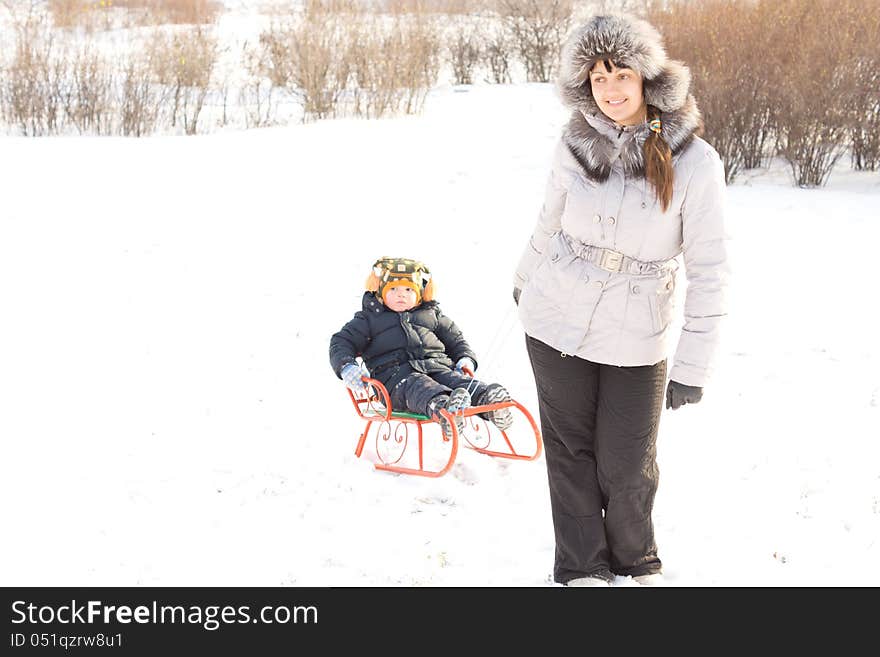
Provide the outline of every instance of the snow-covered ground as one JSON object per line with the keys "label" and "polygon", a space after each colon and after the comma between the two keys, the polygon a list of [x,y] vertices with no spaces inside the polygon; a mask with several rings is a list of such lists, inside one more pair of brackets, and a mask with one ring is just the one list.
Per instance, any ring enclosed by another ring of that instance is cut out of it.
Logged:
{"label": "snow-covered ground", "polygon": [[[0,556],[0,581],[7,586],[91,585],[544,586],[551,584],[553,541],[544,461],[501,462],[464,449],[450,474],[433,480],[382,473],[352,454],[361,426],[327,360],[328,337],[356,312],[369,265],[382,254],[423,258],[434,270],[440,302],[484,359],[478,376],[501,381],[537,416],[534,386],[510,295],[512,272],[540,208],[550,157],[565,114],[548,84],[437,89],[420,116],[375,121],[343,120],[198,137],[3,139],[0,176],[0,470],[4,534]],[[880,559],[880,361],[875,252],[880,236],[880,173],[853,173],[842,160],[825,189],[792,188],[784,164],[747,174],[728,189],[734,266],[731,311],[716,377],[707,387],[702,404],[664,413],[659,441],[660,486],[655,509],[656,535],[670,586],[878,586],[880,577],[869,565]]]}

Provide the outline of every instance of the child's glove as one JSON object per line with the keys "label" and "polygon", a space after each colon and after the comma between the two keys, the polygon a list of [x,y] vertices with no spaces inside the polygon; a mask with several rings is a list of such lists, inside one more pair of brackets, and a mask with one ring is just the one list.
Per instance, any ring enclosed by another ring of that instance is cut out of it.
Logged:
{"label": "child's glove", "polygon": [[454,367],[455,371],[463,374],[466,367],[471,373],[475,372],[476,366],[472,359],[468,357],[461,357],[456,363]]}
{"label": "child's glove", "polygon": [[343,381],[348,388],[354,392],[359,392],[366,391],[368,385],[361,379],[364,377],[370,378],[370,374],[368,370],[363,364],[349,363],[343,367],[340,373]]}

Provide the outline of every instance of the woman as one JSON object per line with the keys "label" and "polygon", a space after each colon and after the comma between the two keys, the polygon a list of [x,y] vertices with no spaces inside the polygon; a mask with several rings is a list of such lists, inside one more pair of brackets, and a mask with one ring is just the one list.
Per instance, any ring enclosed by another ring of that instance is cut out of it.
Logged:
{"label": "woman", "polygon": [[[558,88],[563,102],[574,110],[557,146],[540,218],[517,268],[514,290],[537,388],[556,544],[554,580],[567,585],[610,585],[615,576],[631,576],[641,584],[662,584],[662,565],[655,542],[651,513],[658,481],[655,446],[665,388],[667,409],[699,401],[710,371],[725,308],[724,293],[728,271],[723,213],[725,182],[722,162],[714,149],[699,137],[703,123],[690,91],[690,70],[667,58],[659,33],[645,21],[626,15],[595,16],[573,32],[564,47]],[[666,358],[679,254],[684,263],[687,281],[683,325],[666,387]]]}

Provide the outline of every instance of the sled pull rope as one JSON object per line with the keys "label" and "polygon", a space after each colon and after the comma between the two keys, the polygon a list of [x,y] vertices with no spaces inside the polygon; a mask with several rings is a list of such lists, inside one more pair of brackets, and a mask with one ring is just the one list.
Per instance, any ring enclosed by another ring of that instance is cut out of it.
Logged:
{"label": "sled pull rope", "polygon": [[[516,305],[509,305],[507,310],[498,324],[494,335],[487,350],[487,355],[482,366],[484,371],[491,371],[492,366],[501,353],[508,340],[516,319]],[[468,372],[474,379],[468,383],[467,389],[468,393],[472,396],[481,381],[475,378],[473,372]]]}

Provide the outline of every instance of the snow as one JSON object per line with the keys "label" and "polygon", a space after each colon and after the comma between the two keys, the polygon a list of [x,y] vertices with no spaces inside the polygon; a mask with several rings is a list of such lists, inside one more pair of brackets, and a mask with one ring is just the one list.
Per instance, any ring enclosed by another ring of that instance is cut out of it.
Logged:
{"label": "snow", "polygon": [[[0,473],[5,537],[0,579],[6,586],[552,586],[553,538],[544,461],[502,461],[463,449],[453,470],[437,480],[378,472],[353,453],[362,426],[327,361],[328,338],[359,308],[363,280],[376,256],[398,255],[424,259],[433,269],[443,310],[457,322],[482,359],[478,376],[503,383],[538,418],[534,386],[511,296],[512,272],[539,211],[552,150],[565,116],[549,84],[435,89],[422,115],[382,120],[341,120],[193,137],[4,139],[0,223]],[[660,485],[653,519],[669,586],[878,586],[880,575],[864,566],[880,559],[880,391],[875,249],[880,237],[880,174],[852,172],[842,160],[825,189],[795,189],[783,163],[745,175],[728,189],[734,268],[731,308],[717,370],[700,404],[663,414],[659,440]],[[638,586],[620,577],[615,586]]]}

